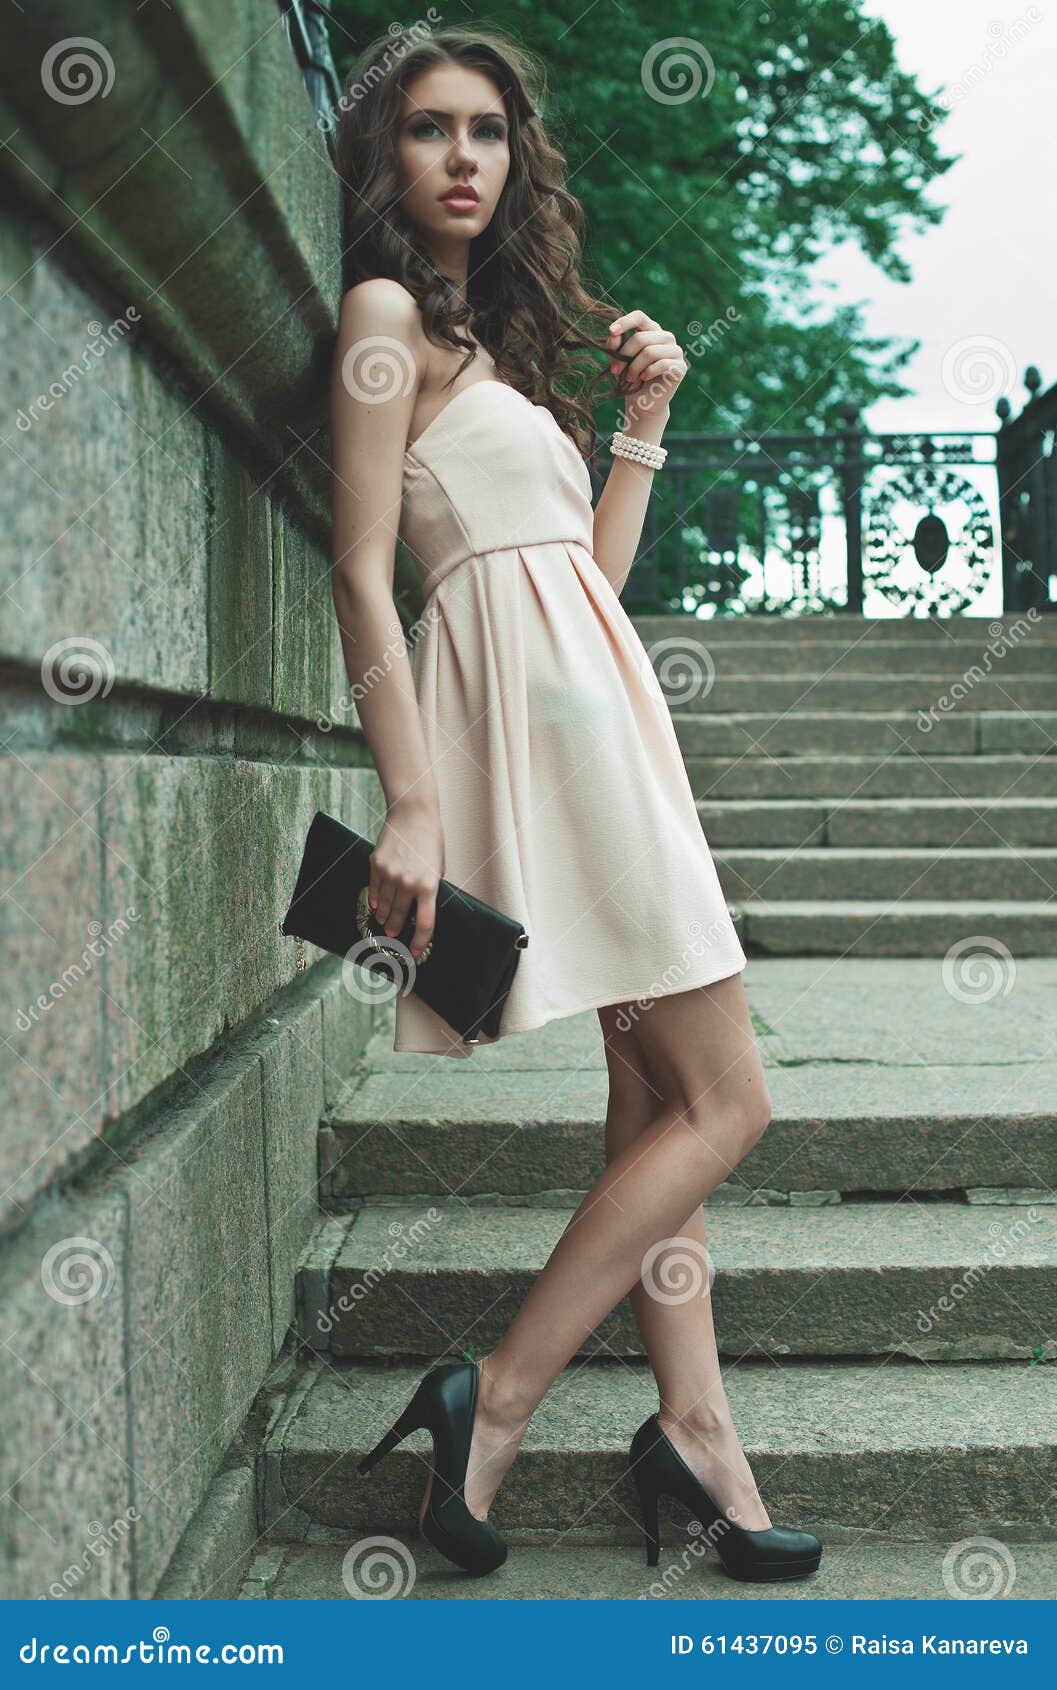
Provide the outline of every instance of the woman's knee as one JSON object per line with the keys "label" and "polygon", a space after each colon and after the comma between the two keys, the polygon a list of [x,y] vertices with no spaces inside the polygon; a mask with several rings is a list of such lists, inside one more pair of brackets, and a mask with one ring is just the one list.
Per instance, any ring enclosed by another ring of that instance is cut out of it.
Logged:
{"label": "woman's knee", "polygon": [[766,1086],[754,1086],[746,1090],[717,1092],[713,1090],[686,1103],[679,1113],[703,1145],[723,1149],[733,1162],[739,1161],[759,1142],[772,1119],[772,1104]]}

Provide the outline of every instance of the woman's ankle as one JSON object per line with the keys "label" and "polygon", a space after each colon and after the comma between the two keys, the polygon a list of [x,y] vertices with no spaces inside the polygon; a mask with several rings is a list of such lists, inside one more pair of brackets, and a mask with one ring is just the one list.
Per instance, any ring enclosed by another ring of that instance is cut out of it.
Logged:
{"label": "woman's ankle", "polygon": [[526,1393],[517,1378],[512,1376],[496,1356],[496,1351],[477,1359],[480,1399],[483,1411],[493,1423],[515,1429],[525,1427],[538,1405]]}
{"label": "woman's ankle", "polygon": [[682,1432],[685,1437],[706,1443],[718,1441],[734,1432],[733,1419],[725,1396],[720,1399],[701,1400],[688,1403],[681,1412],[667,1405],[661,1405],[658,1414],[658,1421],[667,1435],[674,1429],[677,1435]]}

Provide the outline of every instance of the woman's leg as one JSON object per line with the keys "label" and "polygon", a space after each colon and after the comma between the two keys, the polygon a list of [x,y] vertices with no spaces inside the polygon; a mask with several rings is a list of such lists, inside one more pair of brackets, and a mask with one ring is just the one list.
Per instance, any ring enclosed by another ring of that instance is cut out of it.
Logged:
{"label": "woman's leg", "polygon": [[[630,1289],[629,1298],[658,1389],[660,1425],[721,1508],[746,1529],[766,1529],[771,1523],[736,1432],[726,1394],[716,1346],[704,1212],[698,1203],[678,1230],[678,1242]],[[606,1160],[611,1161],[648,1127],[664,1098],[652,1075],[636,1032],[640,1012],[621,1005],[599,1010],[609,1076],[609,1098],[605,1127]]]}
{"label": "woman's leg", "polygon": [[691,1209],[719,1184],[759,1138],[770,1119],[770,1100],[739,974],[714,984],[654,999],[639,1011],[637,1038],[664,1100],[647,1126],[617,1153],[579,1205],[502,1341],[481,1362],[481,1385],[465,1488],[467,1506],[483,1519],[535,1408],[584,1340],[640,1278],[649,1247],[680,1232]]}

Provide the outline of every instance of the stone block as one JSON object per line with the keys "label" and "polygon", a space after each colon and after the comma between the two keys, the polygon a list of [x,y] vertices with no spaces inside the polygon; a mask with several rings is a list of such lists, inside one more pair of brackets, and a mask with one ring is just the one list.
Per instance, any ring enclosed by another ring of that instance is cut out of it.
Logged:
{"label": "stone block", "polygon": [[241,1464],[218,1473],[202,1505],[185,1532],[156,1593],[159,1600],[231,1600],[237,1595],[243,1572],[256,1542],[256,1497],[253,1467]]}
{"label": "stone block", "polygon": [[0,583],[8,592],[0,638],[6,655],[36,662],[62,640],[96,645],[103,675],[198,694],[207,688],[205,429],[183,397],[165,387],[137,339],[137,320],[120,300],[104,307],[36,249],[16,227],[5,244],[4,279],[12,291],[3,308],[12,363],[6,374],[19,416],[8,457],[0,563]]}
{"label": "stone block", "polygon": [[100,758],[27,752],[3,759],[0,786],[0,837],[5,895],[0,901],[0,947],[5,960],[5,1030],[0,1067],[6,1109],[0,1144],[0,1218],[14,1221],[36,1192],[90,1143],[102,1124],[105,1063],[105,1009],[103,987],[107,958],[133,942],[136,921],[103,896],[99,803],[103,782]]}
{"label": "stone block", "polygon": [[316,808],[326,807],[332,775],[325,769],[277,769],[267,762],[188,757],[120,758],[107,759],[108,794],[104,803],[108,905],[122,907],[136,898],[150,916],[135,928],[132,941],[110,955],[107,975],[108,1115],[118,1115],[164,1080],[186,1059],[209,1048],[228,1027],[243,1024],[295,970],[294,944],[278,932],[278,921],[292,893],[309,818]]}
{"label": "stone block", "polygon": [[134,1595],[132,1566],[139,1499],[128,1438],[124,1303],[128,1278],[125,1194],[113,1189],[80,1193],[74,1202],[42,1199],[37,1213],[7,1251],[0,1274],[0,1325],[4,1354],[4,1387],[0,1412],[0,1595],[5,1599],[125,1599]]}
{"label": "stone block", "polygon": [[321,1007],[314,993],[305,1003],[287,1008],[281,1025],[262,1052],[262,1102],[268,1202],[268,1229],[272,1298],[272,1349],[278,1351],[293,1320],[296,1267],[317,1213],[317,1130],[324,1103]]}
{"label": "stone block", "polygon": [[154,1592],[190,1517],[203,1501],[220,1461],[245,1418],[271,1358],[271,1310],[260,1066],[234,1054],[222,1059],[186,1103],[166,1113],[165,1130],[128,1154],[120,1177],[129,1202],[129,1376],[131,1443],[141,1520],[136,1530],[139,1594]]}
{"label": "stone block", "polygon": [[348,992],[343,980],[342,963],[334,957],[332,970],[327,964],[320,964],[320,971],[327,967],[330,977],[321,989],[321,1005],[323,1021],[323,1084],[325,1103],[337,1098],[349,1076],[361,1060],[373,1029],[373,1010],[370,1004],[361,1001]]}
{"label": "stone block", "polygon": [[215,700],[229,700],[268,709],[271,704],[272,672],[272,602],[271,507],[267,494],[215,434],[210,436],[208,449],[213,521],[208,541],[209,563],[209,603],[210,695]]}
{"label": "stone block", "polygon": [[272,566],[274,586],[273,621],[273,709],[296,718],[329,721],[332,695],[331,674],[332,639],[335,631],[329,562],[287,512],[275,505],[272,514]]}

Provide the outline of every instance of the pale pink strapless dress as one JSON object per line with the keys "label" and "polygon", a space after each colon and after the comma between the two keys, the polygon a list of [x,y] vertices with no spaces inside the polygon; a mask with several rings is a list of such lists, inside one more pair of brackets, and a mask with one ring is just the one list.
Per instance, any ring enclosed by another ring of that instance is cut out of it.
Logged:
{"label": "pale pink strapless dress", "polygon": [[[668,706],[646,651],[615,591],[593,557],[592,486],[587,464],[549,410],[490,378],[460,390],[415,440],[405,457],[400,531],[421,576],[427,601],[412,634],[411,666],[427,744],[438,790],[448,879],[523,923],[529,936],[501,1020],[500,1037],[603,1005],[647,999],[709,983],[740,971],[746,962],[705,840]],[[476,1049],[411,992],[397,995],[394,1050],[468,1056]]]}

